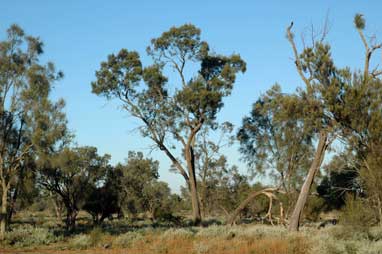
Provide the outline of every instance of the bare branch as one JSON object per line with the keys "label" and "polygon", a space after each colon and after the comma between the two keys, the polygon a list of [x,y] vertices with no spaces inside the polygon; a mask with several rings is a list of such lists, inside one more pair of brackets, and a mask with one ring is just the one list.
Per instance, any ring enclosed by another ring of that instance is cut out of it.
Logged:
{"label": "bare branch", "polygon": [[294,61],[299,75],[309,89],[310,89],[311,86],[310,79],[307,78],[304,74],[302,67],[302,65],[297,48],[295,43],[293,34],[291,31],[291,30],[293,26],[293,22],[292,21],[290,25],[287,29],[287,36],[288,40],[290,43],[291,44],[294,56]]}

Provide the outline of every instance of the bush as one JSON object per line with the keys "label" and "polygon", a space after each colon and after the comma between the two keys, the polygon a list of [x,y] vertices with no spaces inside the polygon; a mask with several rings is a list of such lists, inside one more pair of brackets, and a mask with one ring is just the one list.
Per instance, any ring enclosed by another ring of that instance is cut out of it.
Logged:
{"label": "bush", "polygon": [[209,252],[210,248],[210,246],[203,242],[195,242],[194,245],[194,250],[196,254],[205,254]]}
{"label": "bush", "polygon": [[6,234],[6,238],[5,240],[6,244],[13,245],[19,247],[31,246],[38,245],[44,245],[56,242],[60,240],[60,238],[55,236],[53,232],[49,230],[44,228],[40,228],[29,225],[24,225],[21,227],[17,227],[12,230]]}
{"label": "bush", "polygon": [[195,235],[195,232],[190,229],[183,229],[185,228],[176,229],[170,228],[172,229],[167,230],[163,233],[161,237],[164,238],[168,239],[175,238],[180,238],[184,239],[191,238]]}
{"label": "bush", "polygon": [[132,247],[134,246],[136,242],[144,239],[143,235],[137,232],[130,232],[120,235],[116,238],[114,240],[112,244],[114,246],[125,248]]}
{"label": "bush", "polygon": [[81,234],[74,237],[71,241],[71,248],[78,249],[86,249],[92,247],[97,247],[102,246],[104,238],[104,233],[101,228],[97,227],[96,227],[88,234]]}
{"label": "bush", "polygon": [[93,242],[90,236],[91,235],[81,234],[76,236],[71,240],[71,242],[70,247],[76,249],[86,249],[93,246],[92,245]]}
{"label": "bush", "polygon": [[372,241],[381,241],[382,243],[382,227],[378,226],[374,227],[369,228],[368,233],[368,238]]}
{"label": "bush", "polygon": [[341,214],[340,219],[340,223],[346,226],[354,227],[359,231],[364,230],[368,227],[376,223],[374,211],[370,207],[366,201],[359,198],[355,200],[352,196],[348,196],[345,202],[346,202]]}

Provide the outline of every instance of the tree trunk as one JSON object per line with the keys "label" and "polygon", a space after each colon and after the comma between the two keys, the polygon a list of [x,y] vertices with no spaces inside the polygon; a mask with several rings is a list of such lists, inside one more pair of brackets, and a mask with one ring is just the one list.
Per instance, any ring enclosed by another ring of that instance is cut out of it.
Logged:
{"label": "tree trunk", "polygon": [[189,150],[186,153],[186,157],[189,174],[189,185],[191,198],[192,206],[192,211],[193,221],[195,225],[199,225],[201,221],[201,215],[199,199],[197,191],[197,186],[195,170],[195,166],[193,149],[191,146],[185,151]]}
{"label": "tree trunk", "polygon": [[299,227],[300,220],[304,206],[305,206],[309,193],[309,192],[314,180],[314,178],[320,167],[324,158],[327,147],[328,146],[327,141],[328,137],[327,133],[322,131],[320,134],[319,141],[315,154],[314,159],[311,165],[304,183],[302,187],[292,215],[290,218],[290,223],[288,227],[288,231],[298,231]]}
{"label": "tree trunk", "polygon": [[382,204],[380,196],[378,194],[377,203],[378,213],[379,225],[381,228],[382,224]]}
{"label": "tree trunk", "polygon": [[54,208],[57,221],[57,224],[60,225],[62,224],[62,217],[63,207],[65,207],[61,204],[63,203],[59,200],[58,196],[53,195],[53,193],[51,192],[49,192],[53,206]]}
{"label": "tree trunk", "polygon": [[67,207],[66,225],[67,231],[72,232],[75,230],[76,216],[77,218],[78,213],[79,212],[75,209],[71,207]]}
{"label": "tree trunk", "polygon": [[55,200],[53,200],[54,207],[57,221],[58,225],[62,225],[62,208],[60,204],[57,204],[59,203]]}
{"label": "tree trunk", "polygon": [[6,184],[3,184],[2,193],[1,214],[0,212],[0,240],[4,240],[5,238],[7,223],[7,219],[8,213],[7,215],[8,197],[8,189],[6,186]]}

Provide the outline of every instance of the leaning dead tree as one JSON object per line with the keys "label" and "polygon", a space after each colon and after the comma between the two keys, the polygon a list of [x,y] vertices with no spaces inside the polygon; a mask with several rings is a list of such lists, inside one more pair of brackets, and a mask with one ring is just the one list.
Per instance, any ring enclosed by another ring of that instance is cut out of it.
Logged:
{"label": "leaning dead tree", "polygon": [[[230,226],[234,225],[239,215],[253,200],[259,196],[263,195],[267,197],[269,199],[269,203],[268,210],[265,216],[270,222],[273,225],[272,213],[271,213],[274,200],[278,200],[277,196],[274,194],[279,193],[285,193],[280,190],[280,188],[267,188],[262,190],[253,192],[235,209],[227,221],[227,224],[232,225]],[[282,204],[283,203],[279,202],[280,208],[280,214],[279,223],[284,224],[284,214]]]}

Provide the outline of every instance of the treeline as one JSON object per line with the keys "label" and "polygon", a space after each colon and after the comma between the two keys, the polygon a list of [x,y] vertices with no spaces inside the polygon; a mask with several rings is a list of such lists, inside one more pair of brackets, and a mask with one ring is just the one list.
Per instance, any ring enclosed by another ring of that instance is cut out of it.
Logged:
{"label": "treeline", "polygon": [[[318,35],[313,30],[310,46],[304,40],[302,44],[296,43],[292,23],[287,29],[287,39],[291,47],[296,70],[304,85],[292,93],[283,93],[280,85],[275,85],[256,100],[249,115],[245,116],[237,133],[230,122],[217,122],[217,114],[224,105],[223,99],[231,94],[237,75],[246,71],[246,64],[239,54],[223,55],[211,51],[209,44],[201,39],[201,30],[191,24],[173,27],[152,40],[146,52],[153,61],[144,67],[138,52],[125,49],[110,55],[100,66],[91,85],[94,94],[120,102],[121,108],[140,121],[139,132],[143,138],[150,139],[154,148],[159,150],[172,162],[172,170],[184,177],[185,183],[181,196],[172,194],[167,184],[158,180],[158,162],[138,152],[129,152],[126,162],[111,167],[109,155],[100,155],[95,147],[79,147],[74,145],[75,137],[68,129],[63,100],[51,101],[50,96],[56,82],[63,77],[62,72],[56,70],[53,63],[41,64],[40,59],[44,46],[39,38],[26,35],[20,27],[13,25],[7,30],[7,36],[0,44],[0,174],[1,188],[0,239],[11,226],[12,215],[43,197],[52,201],[59,223],[64,210],[66,227],[70,231],[74,230],[79,210],[86,210],[97,225],[114,214],[134,218],[141,214],[153,219],[174,219],[177,214],[191,210],[193,223],[198,226],[205,217],[223,215],[230,224],[236,223],[238,215],[254,216],[287,225],[291,231],[298,230],[302,218],[315,218],[320,211],[361,206],[365,208],[359,214],[368,211],[367,224],[382,223],[381,150],[382,111],[381,70],[371,66],[374,53],[382,47],[374,37],[369,41],[365,33],[365,19],[358,13],[353,21],[365,49],[364,66],[354,69],[337,66],[332,58],[330,45],[326,42],[327,24]],[[222,148],[232,145],[236,140],[240,142],[240,151],[250,170],[250,176],[242,175],[236,166],[228,164]],[[268,184],[251,183],[252,176],[262,176]],[[166,75],[166,71],[174,71],[177,77],[170,81]]]}

